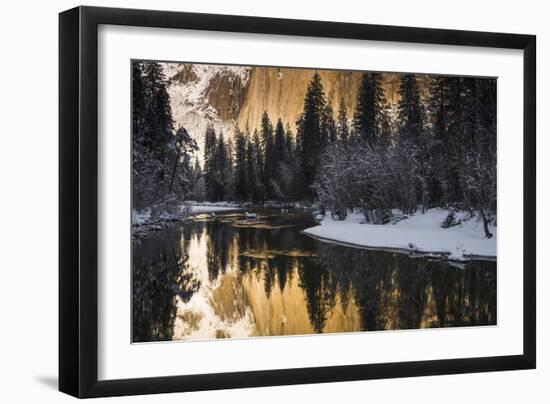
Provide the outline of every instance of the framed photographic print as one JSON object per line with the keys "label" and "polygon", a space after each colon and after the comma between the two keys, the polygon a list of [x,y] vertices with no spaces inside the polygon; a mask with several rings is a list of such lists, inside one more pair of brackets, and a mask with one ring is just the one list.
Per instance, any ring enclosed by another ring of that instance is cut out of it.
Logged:
{"label": "framed photographic print", "polygon": [[533,35],[508,34],[156,11],[80,7],[60,13],[60,332],[59,389],[78,398],[477,372],[534,368],[536,363],[535,296],[535,79],[536,41]]}

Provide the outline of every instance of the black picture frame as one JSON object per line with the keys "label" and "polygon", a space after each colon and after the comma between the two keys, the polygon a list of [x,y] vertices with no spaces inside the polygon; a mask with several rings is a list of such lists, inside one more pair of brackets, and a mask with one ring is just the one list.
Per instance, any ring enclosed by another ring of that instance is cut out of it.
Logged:
{"label": "black picture frame", "polygon": [[[77,7],[59,14],[59,293],[59,390],[79,398],[283,385],[495,371],[536,368],[536,65],[536,36],[526,35],[374,25],[176,12],[86,7]],[[255,371],[98,381],[98,87],[98,28],[99,24],[316,37],[447,45],[518,49],[523,51],[524,68],[523,111],[524,170],[523,299],[523,353],[519,355],[474,358]]]}

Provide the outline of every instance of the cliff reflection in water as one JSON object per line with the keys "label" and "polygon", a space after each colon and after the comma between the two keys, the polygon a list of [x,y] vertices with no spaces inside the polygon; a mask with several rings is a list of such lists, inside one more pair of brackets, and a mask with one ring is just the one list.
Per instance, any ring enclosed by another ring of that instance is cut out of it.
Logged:
{"label": "cliff reflection in water", "polygon": [[133,342],[168,340],[263,336],[481,325],[496,325],[496,262],[473,261],[459,269],[448,263],[383,251],[372,251],[323,243],[301,234],[302,229],[311,226],[311,218],[302,215],[264,215],[255,223],[246,222],[238,215],[224,215],[218,219],[193,221],[161,231],[134,245],[133,308]]}

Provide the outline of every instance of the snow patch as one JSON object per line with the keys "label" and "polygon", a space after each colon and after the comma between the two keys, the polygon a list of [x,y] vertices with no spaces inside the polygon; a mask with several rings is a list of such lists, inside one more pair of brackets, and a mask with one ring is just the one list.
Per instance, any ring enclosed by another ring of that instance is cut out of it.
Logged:
{"label": "snow patch", "polygon": [[204,203],[190,206],[190,212],[193,214],[205,213],[216,212],[227,211],[242,210],[238,205],[231,204],[227,202],[223,202],[218,204],[212,204]]}
{"label": "snow patch", "polygon": [[216,212],[242,210],[238,204],[229,202],[194,202],[189,201],[181,202],[173,201],[172,203],[155,205],[153,208],[148,207],[140,211],[136,210],[132,210],[132,232],[134,239],[144,237],[152,232],[161,230],[172,223],[186,219],[193,215]]}
{"label": "snow patch", "polygon": [[132,224],[136,226],[138,226],[142,225],[146,223],[150,220],[151,216],[151,208],[147,208],[143,210],[142,211],[132,210]]}
{"label": "snow patch", "polygon": [[325,240],[376,249],[394,249],[419,253],[442,255],[452,260],[462,261],[472,257],[479,257],[496,258],[497,253],[496,248],[497,243],[496,230],[495,226],[490,226],[490,230],[494,235],[490,240],[484,237],[483,223],[476,217],[470,218],[467,212],[458,212],[456,216],[462,220],[461,224],[447,229],[441,228],[441,224],[448,214],[448,210],[436,208],[428,210],[425,214],[417,213],[396,223],[383,225],[363,224],[364,218],[363,214],[356,212],[350,213],[344,221],[335,221],[328,212],[320,225],[304,230],[305,234]]}

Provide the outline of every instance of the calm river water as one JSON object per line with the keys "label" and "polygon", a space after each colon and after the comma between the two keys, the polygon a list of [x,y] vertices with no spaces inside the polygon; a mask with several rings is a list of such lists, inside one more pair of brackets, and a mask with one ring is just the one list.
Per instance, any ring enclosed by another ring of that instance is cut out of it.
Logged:
{"label": "calm river water", "polygon": [[246,220],[243,213],[219,213],[214,218],[207,215],[162,230],[134,243],[133,264],[133,342],[148,341],[286,335],[484,325],[496,325],[496,261],[474,261],[461,265],[385,251],[374,251],[325,243],[302,234],[301,230],[316,224],[310,216],[302,212],[257,211],[258,220]]}

